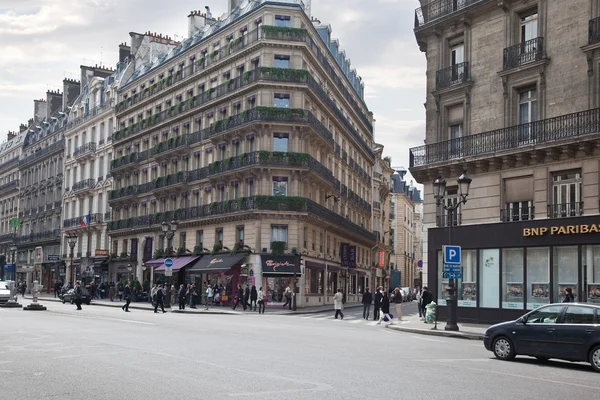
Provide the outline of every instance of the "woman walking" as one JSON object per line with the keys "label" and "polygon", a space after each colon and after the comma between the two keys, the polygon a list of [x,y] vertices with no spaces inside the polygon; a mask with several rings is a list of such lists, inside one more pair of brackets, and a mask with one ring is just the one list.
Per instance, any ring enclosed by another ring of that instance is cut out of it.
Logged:
{"label": "woman walking", "polygon": [[383,296],[381,302],[381,309],[380,316],[379,320],[377,324],[381,324],[381,323],[385,318],[388,322],[389,321],[388,325],[392,323],[393,317],[390,313],[390,303],[389,298],[387,294],[387,292],[383,291],[382,294]]}
{"label": "woman walking", "polygon": [[339,318],[338,317],[340,314],[342,321],[344,317],[344,315],[342,311],[343,305],[343,294],[341,293],[341,289],[338,289],[336,294],[334,295],[334,299],[335,319]]}
{"label": "woman walking", "polygon": [[257,306],[257,302],[258,296],[257,290],[255,285],[253,285],[251,289],[250,295],[250,299],[251,303],[250,302],[250,306],[251,310],[253,305],[253,311],[256,311]]}
{"label": "woman walking", "polygon": [[402,321],[402,312],[403,294],[401,290],[397,287],[394,292],[394,302],[396,306],[396,310],[398,315],[398,321]]}
{"label": "woman walking", "polygon": [[257,295],[259,310],[259,314],[264,314],[265,310],[265,305],[264,301],[265,295],[261,286],[257,294]]}

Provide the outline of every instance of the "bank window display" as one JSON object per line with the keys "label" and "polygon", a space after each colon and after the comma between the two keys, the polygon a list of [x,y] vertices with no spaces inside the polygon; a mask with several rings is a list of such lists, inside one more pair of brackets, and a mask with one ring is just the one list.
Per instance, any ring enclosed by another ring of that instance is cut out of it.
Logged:
{"label": "bank window display", "polygon": [[502,249],[502,308],[507,309],[524,309],[524,259],[523,248],[513,248],[511,249]]}
{"label": "bank window display", "polygon": [[450,279],[444,278],[443,269],[443,259],[442,252],[438,250],[437,255],[438,277],[441,277],[441,284],[437,287],[438,295],[438,306],[446,306],[446,298],[448,294],[447,290]]}
{"label": "bank window display", "polygon": [[578,301],[578,246],[562,246],[553,248],[553,271],[554,281],[553,285],[554,299],[555,302],[562,302],[565,298],[566,289],[571,288],[575,301]]}
{"label": "bank window display", "polygon": [[357,276],[356,274],[352,274],[350,280],[351,278],[350,291],[349,295],[350,294],[354,295],[357,294]]}
{"label": "bank window display", "polygon": [[457,286],[458,306],[465,307],[477,307],[477,250],[463,250],[461,255],[462,261],[461,269],[462,271],[462,278],[457,280]]}
{"label": "bank window display", "polygon": [[582,262],[583,274],[585,286],[583,292],[583,301],[594,303],[600,303],[600,245],[594,245],[592,246],[583,246],[582,251]]}
{"label": "bank window display", "polygon": [[527,269],[527,279],[528,283],[527,294],[527,309],[534,309],[550,302],[550,252],[548,247],[540,248],[528,248],[526,261]]}

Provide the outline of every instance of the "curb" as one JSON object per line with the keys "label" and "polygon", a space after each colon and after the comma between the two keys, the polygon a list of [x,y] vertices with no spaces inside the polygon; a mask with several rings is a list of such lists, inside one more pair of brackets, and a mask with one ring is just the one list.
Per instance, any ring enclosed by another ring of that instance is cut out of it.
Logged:
{"label": "curb", "polygon": [[401,326],[388,325],[386,328],[401,332],[412,333],[431,336],[457,338],[469,340],[477,340],[482,341],[484,338],[484,334],[482,334],[471,332],[457,332],[441,330],[426,330],[422,329],[401,327]]}
{"label": "curb", "polygon": [[[112,305],[110,304],[104,304],[92,301],[89,306],[99,306],[104,307],[115,308],[122,307],[123,304]],[[130,309],[141,310],[154,311],[154,309],[149,307],[134,306],[132,302],[129,307]],[[46,298],[38,298],[38,301],[46,301],[62,303],[62,300],[58,299]],[[65,305],[68,304],[70,305],[70,303],[65,303]],[[27,296],[25,299],[29,299]]]}
{"label": "curb", "polygon": [[[285,313],[270,313],[273,315],[283,315],[287,316],[300,315],[313,314],[325,312],[334,311],[333,309],[311,310],[306,310],[298,309],[297,311],[293,311]],[[354,305],[345,306],[343,310],[354,308],[358,308],[362,306],[362,304],[358,304]],[[333,305],[330,306],[333,307]]]}
{"label": "curb", "polygon": [[244,315],[243,313],[235,312],[229,312],[207,311],[200,311],[180,310],[176,310],[174,309],[169,312],[174,313],[187,314],[185,313],[193,314],[197,314],[216,315]]}

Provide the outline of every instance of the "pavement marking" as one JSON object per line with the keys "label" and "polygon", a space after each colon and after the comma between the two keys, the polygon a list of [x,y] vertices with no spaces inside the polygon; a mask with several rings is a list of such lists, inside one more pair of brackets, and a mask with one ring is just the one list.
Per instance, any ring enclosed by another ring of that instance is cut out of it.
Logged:
{"label": "pavement marking", "polygon": [[447,341],[435,339],[427,338],[419,336],[414,335],[410,335],[410,337],[421,340],[429,341],[434,342],[443,343],[447,343]]}
{"label": "pavement marking", "polygon": [[13,371],[11,370],[0,370],[0,373],[13,373]]}
{"label": "pavement marking", "polygon": [[349,321],[349,323],[355,324],[359,323],[364,322],[364,320],[360,320],[356,319],[358,320]]}

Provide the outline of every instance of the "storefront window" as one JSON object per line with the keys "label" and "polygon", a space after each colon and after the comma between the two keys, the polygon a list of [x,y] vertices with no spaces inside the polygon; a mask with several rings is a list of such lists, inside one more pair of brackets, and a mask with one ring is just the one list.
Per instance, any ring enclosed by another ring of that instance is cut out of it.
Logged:
{"label": "storefront window", "polygon": [[306,268],[305,285],[305,294],[313,295],[316,294],[323,294],[324,275],[324,271],[315,269]]}
{"label": "storefront window", "polygon": [[542,248],[527,248],[527,279],[529,287],[527,298],[527,309],[533,309],[548,303],[550,302],[549,272],[550,272],[549,248],[546,247]]}
{"label": "storefront window", "polygon": [[516,248],[514,249],[503,249],[502,252],[502,289],[503,293],[502,302],[502,308],[509,309],[524,309],[524,269],[523,248]]}
{"label": "storefront window", "polygon": [[597,245],[593,246],[583,246],[582,253],[582,263],[584,282],[587,286],[584,287],[583,294],[583,301],[595,303],[600,303],[600,246]]}
{"label": "storefront window", "polygon": [[353,274],[351,275],[351,279],[350,294],[351,294],[355,295],[357,292],[357,275]]}
{"label": "storefront window", "polygon": [[365,290],[365,277],[359,277],[358,285],[358,292],[359,294],[363,294]]}
{"label": "storefront window", "polygon": [[282,303],[285,301],[284,297],[284,293],[287,286],[291,284],[293,278],[285,277],[268,277],[264,279],[264,284],[266,288],[267,301],[271,303]]}
{"label": "storefront window", "polygon": [[337,291],[337,287],[338,287],[337,283],[338,279],[338,273],[336,272],[328,272],[327,289],[327,293],[331,294],[335,294]]}
{"label": "storefront window", "polygon": [[477,307],[477,251],[475,250],[462,250],[462,279],[457,280],[457,285],[458,289],[457,293],[458,297],[458,306],[465,307]]}
{"label": "storefront window", "polygon": [[578,246],[566,246],[562,247],[553,247],[553,265],[554,287],[553,289],[555,302],[562,302],[565,297],[565,291],[567,288],[571,288],[576,302],[578,295],[577,285],[578,281]]}
{"label": "storefront window", "polygon": [[441,277],[441,285],[438,285],[438,305],[442,306],[446,306],[446,298],[448,294],[447,291],[449,280],[443,277],[443,261],[442,252],[438,250],[437,255],[438,277]]}
{"label": "storefront window", "polygon": [[480,306],[487,308],[499,308],[500,304],[499,303],[499,283],[500,279],[499,272],[499,249],[482,249],[480,252],[480,258],[479,262],[480,268]]}
{"label": "storefront window", "polygon": [[307,295],[311,294],[311,289],[310,284],[312,275],[316,272],[313,269],[307,268],[305,270],[305,286],[304,284],[305,294]]}

